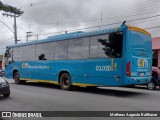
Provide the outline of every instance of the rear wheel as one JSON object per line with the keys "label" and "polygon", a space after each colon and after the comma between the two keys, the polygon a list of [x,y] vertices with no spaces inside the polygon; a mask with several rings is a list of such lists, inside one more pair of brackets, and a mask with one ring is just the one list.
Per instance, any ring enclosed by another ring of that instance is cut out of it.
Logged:
{"label": "rear wheel", "polygon": [[151,83],[150,81],[147,85],[147,88],[150,90],[155,90],[156,88],[156,83],[155,83],[151,81]]}
{"label": "rear wheel", "polygon": [[71,90],[71,86],[72,88],[71,83],[70,75],[67,73],[63,73],[60,77],[60,83],[61,89],[66,90]]}

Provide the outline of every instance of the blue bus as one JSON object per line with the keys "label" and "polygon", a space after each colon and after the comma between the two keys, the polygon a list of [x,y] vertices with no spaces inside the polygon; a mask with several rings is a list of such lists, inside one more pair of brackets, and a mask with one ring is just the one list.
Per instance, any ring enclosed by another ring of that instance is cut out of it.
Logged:
{"label": "blue bus", "polygon": [[151,81],[152,50],[151,35],[150,33],[143,29],[131,26],[122,26],[117,28],[86,32],[81,31],[62,34],[49,37],[47,39],[12,45],[6,47],[5,58],[5,70],[7,78],[13,78],[17,84],[25,83],[26,81],[39,82],[51,83],[60,85],[62,89],[66,90],[70,90],[74,86],[80,86],[87,87],[91,86],[95,87],[102,86],[123,86],[130,85],[145,84]]}

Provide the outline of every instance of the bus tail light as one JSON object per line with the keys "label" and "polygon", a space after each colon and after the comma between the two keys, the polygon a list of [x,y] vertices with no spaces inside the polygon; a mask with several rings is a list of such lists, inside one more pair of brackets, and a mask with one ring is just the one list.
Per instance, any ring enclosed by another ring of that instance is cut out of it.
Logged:
{"label": "bus tail light", "polygon": [[156,72],[158,76],[159,74],[159,68],[156,68]]}
{"label": "bus tail light", "polygon": [[126,66],[126,72],[127,76],[131,76],[130,66],[130,62],[128,62]]}

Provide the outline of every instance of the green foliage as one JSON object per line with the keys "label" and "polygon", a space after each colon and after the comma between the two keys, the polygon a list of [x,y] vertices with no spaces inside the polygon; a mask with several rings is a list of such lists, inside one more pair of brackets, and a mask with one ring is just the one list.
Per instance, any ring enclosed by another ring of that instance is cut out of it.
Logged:
{"label": "green foliage", "polygon": [[0,0],[0,10],[7,12],[13,13],[20,16],[21,15],[24,13],[23,11],[15,7],[9,5],[3,4]]}

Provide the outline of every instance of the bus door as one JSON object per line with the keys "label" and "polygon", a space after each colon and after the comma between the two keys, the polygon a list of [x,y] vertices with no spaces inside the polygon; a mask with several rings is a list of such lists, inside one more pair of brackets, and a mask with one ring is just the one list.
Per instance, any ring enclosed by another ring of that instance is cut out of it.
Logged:
{"label": "bus door", "polygon": [[121,86],[122,68],[122,56],[123,36],[122,32],[115,32],[117,33],[113,33],[97,36],[91,37],[90,40],[90,74],[91,78],[90,83],[93,79],[94,80],[93,82],[94,84],[98,84],[106,86]]}

